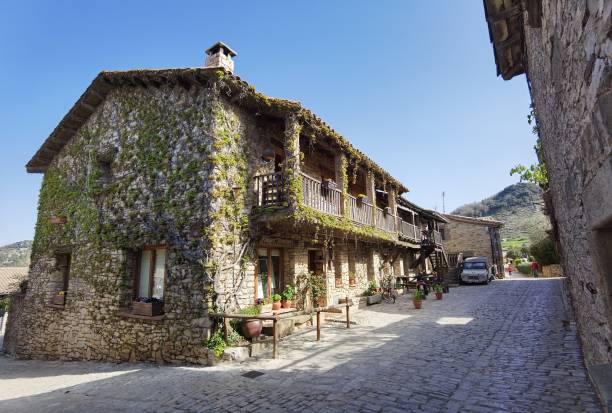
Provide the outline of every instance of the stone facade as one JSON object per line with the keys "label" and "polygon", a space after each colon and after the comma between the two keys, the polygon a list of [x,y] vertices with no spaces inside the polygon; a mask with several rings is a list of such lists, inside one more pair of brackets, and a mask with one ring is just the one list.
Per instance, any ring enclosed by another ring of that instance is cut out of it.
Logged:
{"label": "stone facade", "polygon": [[[406,265],[420,249],[420,242],[403,240],[396,229],[386,229],[378,216],[392,223],[398,220],[398,211],[381,214],[383,206],[393,206],[405,188],[305,109],[294,103],[265,97],[227,71],[216,69],[174,69],[157,71],[105,72],[100,74],[26,167],[31,172],[44,172],[27,292],[12,309],[15,315],[8,349],[19,358],[208,363],[209,352],[202,344],[216,326],[208,315],[211,310],[231,312],[254,304],[259,297],[272,295],[262,283],[262,275],[275,282],[273,292],[279,293],[289,284],[298,284],[311,270],[325,275],[325,300],[329,305],[344,297],[355,298],[361,295],[371,280],[379,283],[383,275],[405,275]],[[374,225],[357,224],[349,218],[348,187],[360,192],[368,185]],[[336,182],[337,190],[318,188],[313,194],[319,205],[305,203],[302,169],[320,181],[327,178]],[[134,299],[157,297],[163,300],[163,314],[139,315]],[[311,307],[306,290],[295,300],[299,309]],[[434,228],[431,218],[421,219],[419,226]],[[330,199],[340,207],[329,213]]]}
{"label": "stone facade", "polygon": [[503,268],[503,255],[501,245],[500,230],[503,225],[503,222],[485,218],[475,218],[446,214],[444,216],[449,222],[442,225],[444,250],[449,254],[453,254],[463,253],[465,259],[469,256],[478,256],[487,257],[490,264],[496,264],[499,269]]}
{"label": "stone facade", "polygon": [[[612,24],[612,1],[542,0],[540,6],[528,11],[522,10],[520,27],[509,31],[508,36],[523,36],[525,47],[521,50],[536,115],[543,155],[549,174],[549,192],[545,193],[546,204],[551,220],[573,304],[587,365],[612,362],[612,200],[612,40],[610,36]],[[497,66],[503,58],[499,48],[506,44],[492,27],[493,40],[497,51]],[[494,7],[493,1],[487,1],[486,5],[492,17]],[[493,25],[504,24],[500,21]]]}

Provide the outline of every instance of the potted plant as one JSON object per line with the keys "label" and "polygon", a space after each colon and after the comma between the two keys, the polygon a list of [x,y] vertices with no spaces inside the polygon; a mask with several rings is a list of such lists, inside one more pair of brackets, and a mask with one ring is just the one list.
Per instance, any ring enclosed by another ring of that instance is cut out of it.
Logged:
{"label": "potted plant", "polygon": [[371,305],[379,303],[382,301],[382,295],[378,293],[379,291],[378,286],[377,286],[375,281],[371,281],[368,287],[364,293],[363,295],[365,296],[367,301],[367,305]]}
{"label": "potted plant", "polygon": [[342,278],[341,274],[337,274],[340,276],[336,276],[335,279],[335,287],[338,288],[342,287]]}
{"label": "potted plant", "polygon": [[64,306],[65,304],[66,291],[58,291],[52,298],[52,304]]}
{"label": "potted plant", "polygon": [[424,296],[422,291],[420,290],[415,290],[414,294],[413,295],[413,300],[414,308],[417,309],[421,309],[422,307],[422,301]]}
{"label": "potted plant", "polygon": [[[246,318],[241,320],[241,327],[242,333],[245,338],[249,338],[260,337],[263,325],[262,320],[258,319],[252,319]],[[261,306],[250,306],[240,310],[239,314],[243,315],[252,316],[256,316],[260,314],[261,310]]]}
{"label": "potted plant", "polygon": [[434,289],[437,301],[438,300],[442,300],[443,298],[443,294],[444,290],[442,285],[440,284],[436,284],[434,287]]}
{"label": "potted plant", "polygon": [[163,300],[153,297],[152,298],[146,297],[138,297],[132,304],[132,314],[153,317],[151,316],[163,315]]}
{"label": "potted plant", "polygon": [[308,278],[308,287],[310,291],[312,298],[313,305],[320,307],[324,307],[326,298],[326,293],[325,280],[324,275],[311,272]]}
{"label": "potted plant", "polygon": [[292,304],[292,300],[295,294],[295,287],[290,284],[285,287],[285,289],[281,295],[282,300],[281,301],[282,308],[286,309],[291,308]]}
{"label": "potted plant", "polygon": [[272,311],[272,306],[271,299],[269,298],[260,298],[258,299],[257,300],[257,304],[260,308],[260,312],[263,313],[271,313]]}
{"label": "potted plant", "polygon": [[280,310],[281,306],[281,295],[277,294],[273,294],[275,295],[272,295],[272,309],[273,311]]}
{"label": "potted plant", "polygon": [[354,272],[350,272],[349,275],[349,286],[355,286],[356,284],[356,274]]}
{"label": "potted plant", "polygon": [[366,194],[361,194],[357,195],[357,200],[358,204],[362,205],[369,202],[369,200]]}

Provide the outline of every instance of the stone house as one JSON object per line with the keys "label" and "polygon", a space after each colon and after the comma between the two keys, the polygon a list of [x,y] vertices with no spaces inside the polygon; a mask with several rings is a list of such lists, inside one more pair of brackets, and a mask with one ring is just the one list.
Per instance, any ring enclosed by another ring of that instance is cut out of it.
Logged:
{"label": "stone house", "polygon": [[[233,51],[220,42],[209,49],[205,68],[100,72],[26,166],[29,173],[44,173],[30,269],[30,285],[19,306],[21,326],[11,346],[18,357],[52,359],[131,360],[206,363],[207,352],[201,343],[212,332],[209,310],[232,311],[282,291],[288,284],[302,286],[302,277],[311,272],[325,275],[325,303],[362,294],[370,281],[380,282],[382,275],[403,275],[443,252],[438,226],[445,219],[400,197],[408,189],[298,102],[267,97],[233,74]],[[152,299],[163,306],[161,314],[146,316],[135,313],[135,298]],[[303,291],[298,306],[310,305]]]}
{"label": "stone house", "polygon": [[440,229],[443,241],[444,249],[447,254],[450,266],[456,266],[457,254],[463,253],[464,258],[476,256],[487,257],[490,264],[496,264],[499,271],[503,269],[503,256],[501,244],[500,231],[504,224],[500,221],[488,217],[476,218],[450,214],[443,214],[448,223],[441,224]]}
{"label": "stone house", "polygon": [[612,1],[544,0],[485,0],[484,6],[498,74],[507,80],[524,73],[532,99],[542,151],[540,155],[548,170],[548,187],[544,199],[551,222],[576,319],[587,366],[604,365],[612,362],[612,36]]}

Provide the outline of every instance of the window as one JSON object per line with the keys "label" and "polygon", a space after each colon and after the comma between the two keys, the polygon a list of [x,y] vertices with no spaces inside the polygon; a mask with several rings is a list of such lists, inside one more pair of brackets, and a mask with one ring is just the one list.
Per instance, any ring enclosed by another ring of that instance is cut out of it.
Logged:
{"label": "window", "polygon": [[56,280],[56,291],[68,291],[69,285],[69,281],[71,258],[71,254],[65,253],[56,254],[57,269],[59,273],[59,276]]}
{"label": "window", "polygon": [[140,253],[139,265],[137,270],[136,285],[135,291],[136,297],[149,298],[155,298],[163,300],[166,274],[166,247],[153,247],[143,249]]}
{"label": "window", "polygon": [[263,299],[268,298],[275,294],[280,294],[281,288],[281,279],[282,275],[281,260],[281,250],[276,248],[258,248],[258,254],[255,289],[255,297]]}

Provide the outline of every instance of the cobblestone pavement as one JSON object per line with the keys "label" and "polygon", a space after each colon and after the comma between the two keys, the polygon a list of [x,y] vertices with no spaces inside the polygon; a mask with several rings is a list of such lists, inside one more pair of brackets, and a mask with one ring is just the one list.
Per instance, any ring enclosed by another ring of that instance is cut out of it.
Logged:
{"label": "cobblestone pavement", "polygon": [[[265,357],[244,362],[206,368],[105,363],[20,361],[0,357],[0,412],[58,412],[137,411],[141,412],[242,411],[288,412],[293,411],[475,412],[505,411],[524,412],[597,412],[601,411],[584,369],[573,323],[567,323],[562,301],[560,279],[514,279],[496,281],[488,286],[457,287],[441,301],[426,300],[423,311],[414,310],[405,296],[396,304],[377,305],[356,314],[357,325],[348,330],[340,323],[328,323],[322,330],[322,341],[317,343],[313,330],[303,331],[282,341],[278,360]],[[264,372],[262,376],[252,379],[241,375],[250,370]]]}

